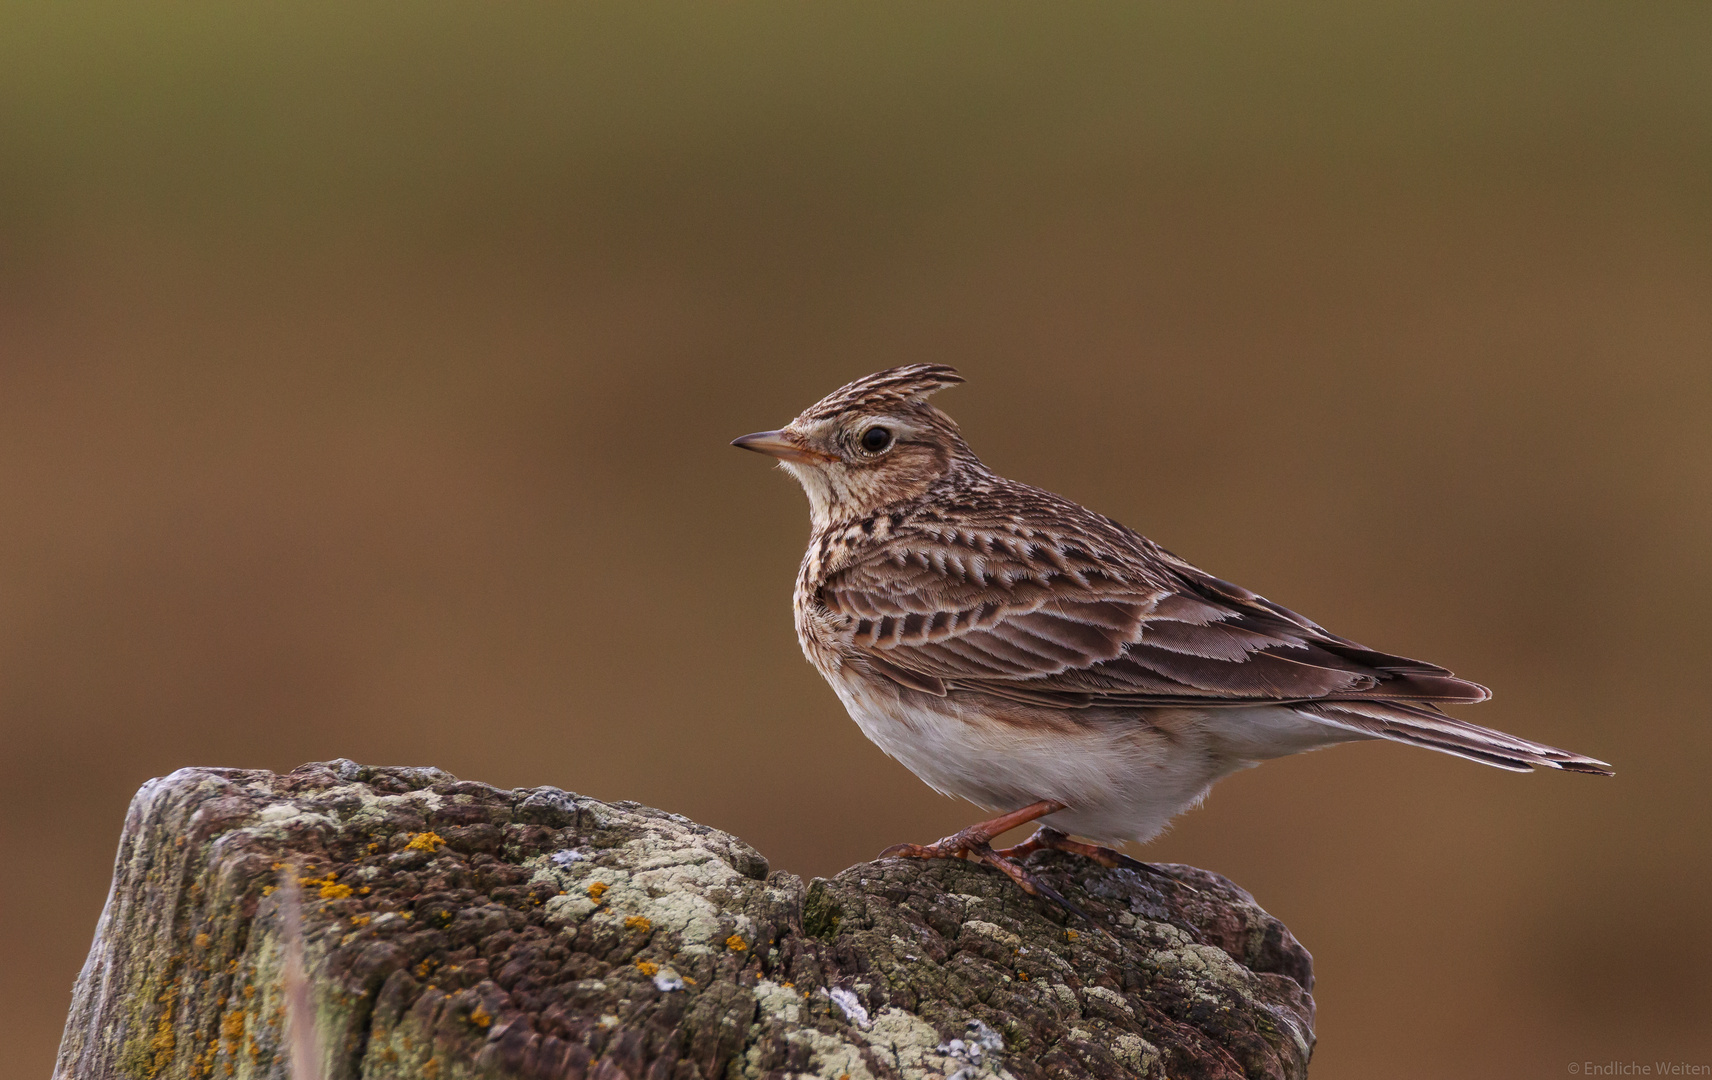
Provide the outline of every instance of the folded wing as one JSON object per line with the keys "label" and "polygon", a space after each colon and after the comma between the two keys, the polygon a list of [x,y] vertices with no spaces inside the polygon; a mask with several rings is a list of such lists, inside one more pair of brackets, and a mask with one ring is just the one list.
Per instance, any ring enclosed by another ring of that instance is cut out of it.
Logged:
{"label": "folded wing", "polygon": [[852,657],[907,685],[939,694],[965,688],[1050,707],[1197,705],[1228,706],[1332,700],[1475,703],[1489,692],[1437,666],[1372,650],[1334,635],[1296,613],[1193,567],[1132,533],[1115,553],[1109,535],[1096,544],[1070,530],[1060,533],[962,529],[902,538],[877,546],[863,561],[829,577],[819,594],[827,613],[843,617],[845,647]]}

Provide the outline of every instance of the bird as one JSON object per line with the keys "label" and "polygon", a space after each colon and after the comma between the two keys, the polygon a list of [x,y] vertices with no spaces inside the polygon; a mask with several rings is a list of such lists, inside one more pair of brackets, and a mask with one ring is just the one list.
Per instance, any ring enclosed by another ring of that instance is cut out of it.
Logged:
{"label": "bird", "polygon": [[[1550,769],[1611,776],[1608,763],[1453,718],[1439,707],[1484,702],[1491,691],[1442,667],[1363,646],[1241,586],[1213,576],[1140,534],[1065,497],[996,475],[971,450],[956,423],[927,398],[965,380],[947,364],[909,364],[858,378],[821,399],[780,429],[741,436],[732,445],[770,456],[799,481],[808,498],[812,536],[796,577],[792,609],[800,647],[868,739],[937,791],[962,798],[995,815],[931,844],[894,844],[881,857],[964,858],[994,866],[1028,892],[1069,904],[1019,861],[1042,848],[1084,855],[1105,866],[1152,869],[1109,845],[1148,842],[1226,775],[1271,759],[1357,740],[1383,739],[1436,750],[1507,770]],[[1034,836],[1013,847],[994,849],[995,836],[1036,821]]]}

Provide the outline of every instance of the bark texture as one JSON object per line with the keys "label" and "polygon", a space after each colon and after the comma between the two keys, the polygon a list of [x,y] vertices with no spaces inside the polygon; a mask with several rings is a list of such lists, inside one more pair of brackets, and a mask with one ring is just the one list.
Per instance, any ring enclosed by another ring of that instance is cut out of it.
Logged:
{"label": "bark texture", "polygon": [[1029,897],[996,871],[964,862],[883,860],[804,884],[731,835],[635,803],[606,803],[551,788],[503,790],[428,768],[376,768],[339,760],[286,773],[190,768],[143,786],[129,811],[109,899],[74,995],[56,1078],[285,1078],[281,875],[300,881],[304,947],[328,1078],[372,1080],[524,1077],[659,1080],[762,1078],[1304,1077],[1313,1042],[1310,958],[1285,927],[1224,878],[1180,865],[1158,878],[1054,853],[1032,855],[1029,865],[1091,915],[1096,927]]}

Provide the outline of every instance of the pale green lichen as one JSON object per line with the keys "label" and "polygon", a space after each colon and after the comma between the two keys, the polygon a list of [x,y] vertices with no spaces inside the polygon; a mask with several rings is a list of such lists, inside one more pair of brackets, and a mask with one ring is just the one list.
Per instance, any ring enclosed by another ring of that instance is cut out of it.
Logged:
{"label": "pale green lichen", "polygon": [[1154,928],[1163,945],[1155,953],[1157,967],[1162,974],[1196,987],[1197,997],[1208,1003],[1216,1003],[1222,1000],[1214,991],[1214,987],[1245,994],[1253,988],[1254,974],[1235,961],[1222,949],[1195,941],[1179,928],[1164,923]]}
{"label": "pale green lichen", "polygon": [[909,1078],[924,1078],[950,1075],[961,1072],[972,1080],[977,1076],[1014,1080],[1010,1071],[1004,1067],[1002,1052],[988,1052],[977,1067],[967,1056],[961,1056],[950,1050],[952,1042],[941,1037],[937,1030],[915,1015],[900,1009],[888,1007],[876,1015],[870,1028],[858,1033],[881,1060]]}
{"label": "pale green lichen", "polygon": [[785,1037],[788,1043],[809,1048],[813,1077],[840,1078],[847,1077],[851,1080],[877,1080],[865,1061],[860,1047],[836,1035],[826,1033],[810,1026],[789,1032]]}
{"label": "pale green lichen", "polygon": [[760,1015],[789,1024],[797,1024],[802,1016],[802,996],[792,987],[787,987],[768,979],[758,979],[754,991]]}
{"label": "pale green lichen", "polygon": [[1020,948],[1022,942],[1020,936],[990,922],[979,920],[968,920],[963,925],[965,930],[979,934],[1013,950]]}
{"label": "pale green lichen", "polygon": [[1123,995],[1107,987],[1095,985],[1082,988],[1082,996],[1091,1003],[1097,1002],[1130,1018],[1134,1018],[1134,1010]]}
{"label": "pale green lichen", "polygon": [[1161,1070],[1161,1059],[1158,1049],[1151,1043],[1134,1034],[1125,1033],[1117,1035],[1113,1041],[1114,1054],[1127,1068],[1139,1074],[1151,1075]]}

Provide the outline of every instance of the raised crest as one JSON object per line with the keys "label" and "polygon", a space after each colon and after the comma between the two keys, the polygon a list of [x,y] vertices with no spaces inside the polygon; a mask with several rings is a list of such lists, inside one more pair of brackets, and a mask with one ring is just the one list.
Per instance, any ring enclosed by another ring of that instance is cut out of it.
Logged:
{"label": "raised crest", "polygon": [[939,364],[912,364],[883,370],[853,381],[826,396],[802,414],[805,419],[825,420],[852,410],[880,408],[890,404],[920,401],[939,390],[965,382],[952,366]]}

